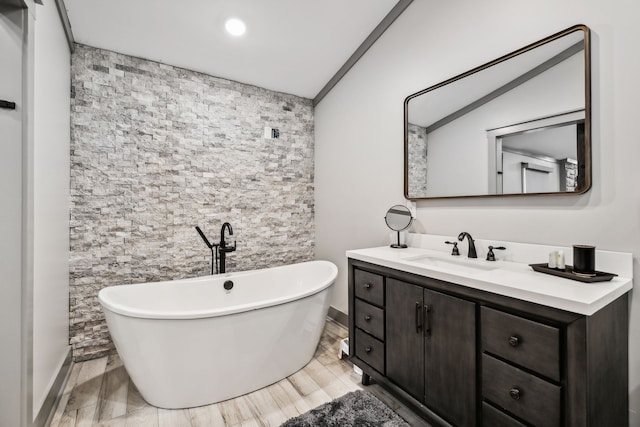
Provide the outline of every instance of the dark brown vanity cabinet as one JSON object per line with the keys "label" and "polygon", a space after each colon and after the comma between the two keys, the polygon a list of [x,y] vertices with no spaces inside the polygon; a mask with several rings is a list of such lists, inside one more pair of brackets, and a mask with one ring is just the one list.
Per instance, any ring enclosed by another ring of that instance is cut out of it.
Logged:
{"label": "dark brown vanity cabinet", "polygon": [[415,409],[434,425],[502,427],[507,426],[628,426],[628,298],[626,293],[592,315],[586,316],[401,271],[349,258],[350,354],[353,362],[364,370],[363,385],[372,378]]}
{"label": "dark brown vanity cabinet", "polygon": [[349,317],[353,322],[353,328],[350,328],[351,336],[355,338],[350,341],[350,354],[358,354],[361,361],[383,375],[385,371],[384,317],[384,276],[360,270],[354,272],[353,294],[354,316]]}
{"label": "dark brown vanity cabinet", "polygon": [[485,400],[534,425],[561,426],[561,401],[562,395],[561,372],[560,329],[487,307],[481,307],[482,363],[482,393]]}
{"label": "dark brown vanity cabinet", "polygon": [[476,345],[475,303],[398,280],[387,278],[386,295],[386,350],[387,362],[386,377],[455,425],[474,426],[476,417],[476,391],[475,387],[476,367],[475,349]]}

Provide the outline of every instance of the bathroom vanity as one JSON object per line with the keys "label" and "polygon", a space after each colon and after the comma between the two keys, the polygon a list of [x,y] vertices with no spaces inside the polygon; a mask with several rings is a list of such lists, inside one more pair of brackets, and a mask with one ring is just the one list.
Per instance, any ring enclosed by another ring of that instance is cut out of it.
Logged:
{"label": "bathroom vanity", "polygon": [[363,385],[374,379],[437,425],[474,426],[620,426],[628,424],[628,292],[632,286],[632,259],[630,254],[599,251],[600,264],[619,275],[609,282],[583,283],[534,272],[524,260],[537,263],[550,247],[501,242],[507,249],[496,262],[485,261],[487,242],[477,241],[479,259],[468,259],[461,247],[462,256],[451,257],[444,242],[448,237],[419,235],[413,239],[421,246],[402,250],[385,247],[348,251],[350,356],[353,362],[363,370]]}

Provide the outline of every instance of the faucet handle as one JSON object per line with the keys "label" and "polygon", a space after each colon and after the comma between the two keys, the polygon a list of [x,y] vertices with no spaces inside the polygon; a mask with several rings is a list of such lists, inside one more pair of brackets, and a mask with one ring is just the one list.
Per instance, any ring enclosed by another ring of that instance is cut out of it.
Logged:
{"label": "faucet handle", "polygon": [[459,256],[459,250],[457,246],[457,244],[458,242],[445,241],[446,244],[449,244],[453,245],[452,251],[451,255],[455,256]]}
{"label": "faucet handle", "polygon": [[220,245],[218,250],[221,252],[228,253],[236,251],[236,242],[234,239],[234,243],[232,247],[232,245],[225,245],[224,247]]}
{"label": "faucet handle", "polygon": [[486,260],[489,261],[496,261],[495,255],[493,251],[494,249],[499,250],[504,250],[507,248],[503,246],[493,247],[495,246],[488,246],[489,250],[487,254]]}

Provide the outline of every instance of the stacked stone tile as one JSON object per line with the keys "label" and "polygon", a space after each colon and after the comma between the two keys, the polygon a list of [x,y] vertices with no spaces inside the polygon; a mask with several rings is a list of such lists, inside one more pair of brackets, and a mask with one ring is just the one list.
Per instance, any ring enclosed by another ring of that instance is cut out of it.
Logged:
{"label": "stacked stone tile", "polygon": [[564,161],[564,166],[566,178],[565,179],[565,189],[560,191],[576,191],[578,178],[578,167],[577,163],[566,161]]}
{"label": "stacked stone tile", "polygon": [[427,189],[427,133],[426,128],[414,124],[408,123],[408,154],[409,158],[408,179],[409,197],[424,197],[428,196]]}
{"label": "stacked stone tile", "polygon": [[[79,44],[72,58],[71,150],[70,285],[70,335],[75,360],[86,360],[112,352],[113,348],[97,297],[98,291],[107,286],[202,276],[210,273],[210,254],[193,227],[199,224],[212,241],[218,241],[221,223],[228,221],[232,224],[238,249],[227,258],[227,267],[231,272],[307,261],[314,257],[314,165],[313,108],[310,100]],[[281,139],[263,139],[264,126],[279,128]]]}

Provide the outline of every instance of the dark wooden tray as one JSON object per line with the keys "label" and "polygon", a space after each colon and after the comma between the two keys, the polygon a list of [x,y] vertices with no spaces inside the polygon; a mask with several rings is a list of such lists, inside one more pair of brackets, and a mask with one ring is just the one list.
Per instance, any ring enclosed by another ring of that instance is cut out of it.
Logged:
{"label": "dark wooden tray", "polygon": [[566,265],[565,270],[561,270],[547,267],[549,266],[545,263],[539,264],[529,264],[533,269],[534,271],[557,276],[569,279],[587,283],[599,282],[612,280],[617,274],[596,271],[594,275],[590,276],[574,273],[571,265]]}

